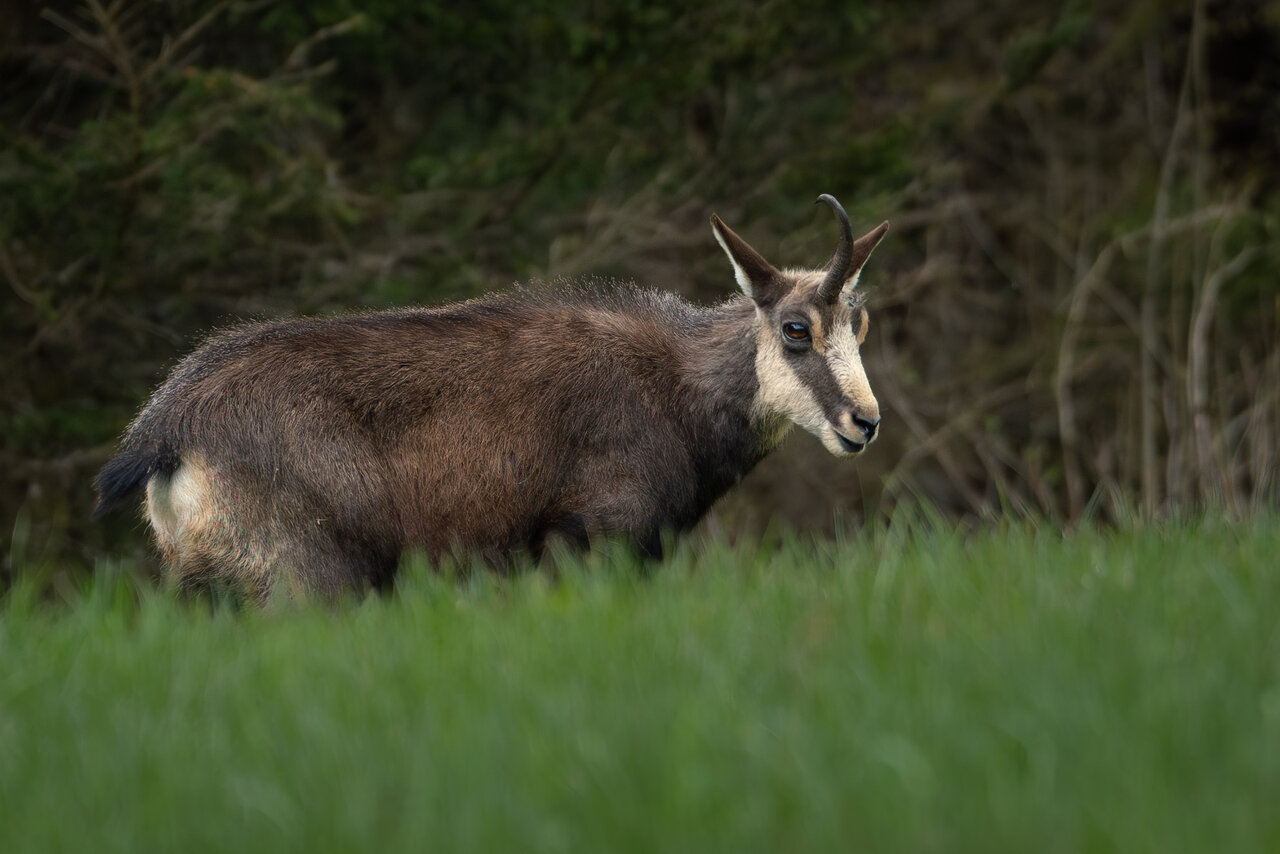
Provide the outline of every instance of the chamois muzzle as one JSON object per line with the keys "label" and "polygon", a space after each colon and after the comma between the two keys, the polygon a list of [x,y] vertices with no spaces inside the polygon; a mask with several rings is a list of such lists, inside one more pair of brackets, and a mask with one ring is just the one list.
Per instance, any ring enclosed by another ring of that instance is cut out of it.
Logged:
{"label": "chamois muzzle", "polygon": [[847,414],[854,430],[850,431],[847,425],[832,429],[841,449],[847,453],[860,453],[876,437],[880,420],[878,415],[873,418],[868,418],[850,410]]}
{"label": "chamois muzzle", "polygon": [[873,420],[855,414],[851,417],[855,425],[862,430],[867,443],[875,438],[880,420],[878,417]]}

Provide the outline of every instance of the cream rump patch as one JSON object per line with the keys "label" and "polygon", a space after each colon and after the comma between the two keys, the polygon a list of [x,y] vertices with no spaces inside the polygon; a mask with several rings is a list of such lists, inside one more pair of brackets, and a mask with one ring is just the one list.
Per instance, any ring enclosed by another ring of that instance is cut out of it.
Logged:
{"label": "cream rump patch", "polygon": [[212,512],[212,476],[206,464],[199,457],[187,457],[171,475],[155,475],[147,482],[145,509],[161,549],[174,548],[204,527]]}

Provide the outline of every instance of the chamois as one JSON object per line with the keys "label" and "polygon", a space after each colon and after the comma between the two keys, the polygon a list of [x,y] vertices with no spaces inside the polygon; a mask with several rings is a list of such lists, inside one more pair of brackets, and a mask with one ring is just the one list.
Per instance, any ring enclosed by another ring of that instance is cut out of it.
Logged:
{"label": "chamois", "polygon": [[125,431],[120,452],[96,476],[98,517],[145,485],[145,509],[170,580],[179,589],[229,588],[261,603],[275,590],[326,595],[390,583],[403,548],[422,548],[433,560],[458,551],[500,563],[515,551],[540,554],[552,536],[586,547],[594,534],[619,535],[650,556],[660,553],[662,531],[687,529],[799,424],[839,458],[856,454],[875,438],[881,417],[858,353],[870,323],[856,284],[863,264],[888,229],[887,222],[854,241],[848,216],[834,197],[824,194],[840,225],[839,246],[825,266],[815,270],[776,269],[713,214],[711,230],[730,260],[741,294],[709,308],[695,306],[674,295],[620,285],[521,289],[439,307],[249,324],[215,335],[177,365]]}

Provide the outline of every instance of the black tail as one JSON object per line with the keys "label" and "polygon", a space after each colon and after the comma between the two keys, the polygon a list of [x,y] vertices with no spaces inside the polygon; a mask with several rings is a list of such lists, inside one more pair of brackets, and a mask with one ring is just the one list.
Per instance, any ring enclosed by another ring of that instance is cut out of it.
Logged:
{"label": "black tail", "polygon": [[172,449],[151,447],[127,448],[107,463],[93,480],[99,497],[93,512],[93,518],[97,519],[113,510],[155,474],[170,474],[176,469],[178,461],[177,455]]}

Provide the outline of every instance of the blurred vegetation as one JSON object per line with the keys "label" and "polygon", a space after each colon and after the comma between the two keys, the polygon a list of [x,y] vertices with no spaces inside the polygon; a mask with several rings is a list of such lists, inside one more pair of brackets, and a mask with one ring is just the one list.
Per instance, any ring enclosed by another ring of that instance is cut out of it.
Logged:
{"label": "blurred vegetation", "polygon": [[1280,851],[1280,655],[1280,515],[1265,512],[1238,524],[1217,517],[1102,528],[1087,523],[1067,537],[1037,522],[1003,522],[972,531],[901,511],[843,541],[808,535],[679,542],[652,577],[640,581],[634,555],[606,549],[558,562],[558,574],[436,573],[423,561],[408,561],[394,595],[252,613],[174,600],[113,561],[44,597],[29,580],[0,601],[0,851],[21,854],[55,852],[557,852],[947,852],[951,854],[1164,854]]}
{"label": "blurred vegetation", "polygon": [[796,438],[719,508],[712,527],[762,525],[769,514],[816,527],[923,499],[953,514],[1032,513],[1067,522],[1139,507],[1153,512],[1208,503],[1240,510],[1274,499],[1280,417],[1280,294],[1275,287],[1280,200],[1280,2],[1222,0],[1028,4],[1012,0],[875,3],[481,2],[461,6],[404,0],[0,2],[7,27],[0,31],[0,529],[5,560],[88,563],[104,553],[146,553],[141,528],[130,520],[89,523],[90,478],[162,373],[209,329],[247,318],[456,299],[526,278],[598,274],[630,277],[710,302],[732,291],[732,280],[705,224],[714,209],[778,264],[809,264],[830,254],[833,226],[810,202],[820,192],[836,193],[859,224],[890,218],[895,228],[863,281],[874,290],[872,335],[864,357],[887,420],[881,441],[857,466],[831,467],[817,444]]}

